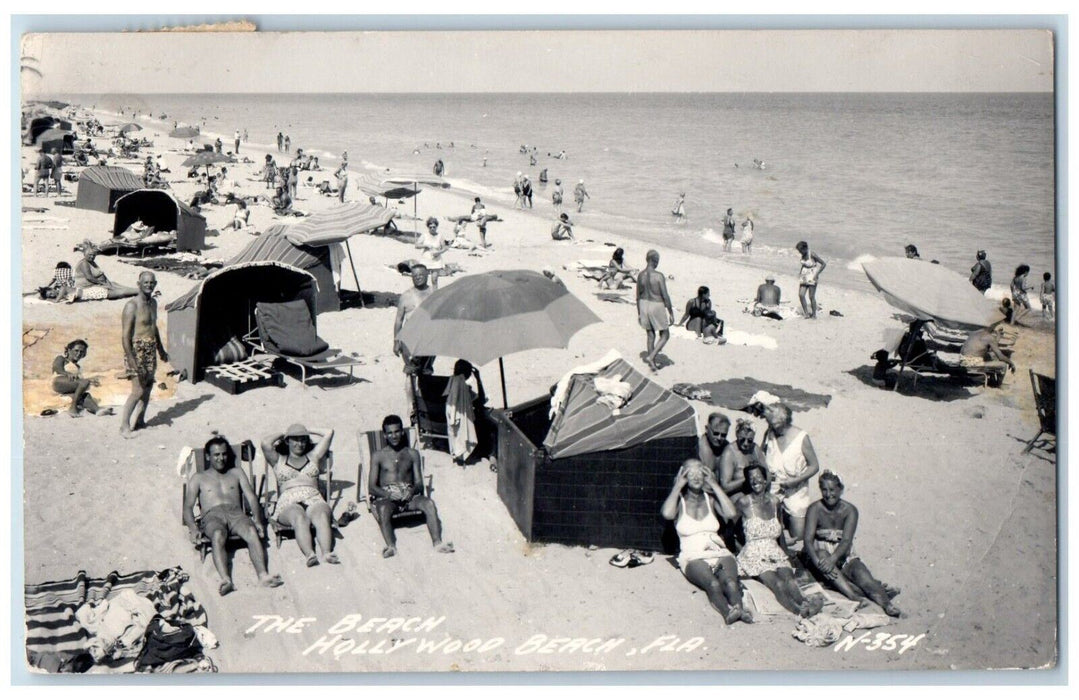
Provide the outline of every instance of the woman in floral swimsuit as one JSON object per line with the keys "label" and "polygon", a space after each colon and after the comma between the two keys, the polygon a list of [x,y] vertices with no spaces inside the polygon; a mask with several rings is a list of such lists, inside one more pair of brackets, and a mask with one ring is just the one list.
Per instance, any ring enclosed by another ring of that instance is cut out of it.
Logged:
{"label": "woman in floral swimsuit", "polygon": [[[283,433],[273,433],[262,440],[262,450],[268,466],[267,477],[275,482],[276,503],[272,504],[268,514],[270,518],[294,530],[296,539],[309,567],[318,565],[319,560],[315,552],[311,531],[313,527],[325,561],[331,564],[341,563],[338,556],[332,552],[333,540],[332,512],[318,489],[319,466],[329,450],[333,437],[333,430],[320,429],[309,431],[301,424],[295,424]],[[312,443],[312,434],[320,438],[317,443]]]}

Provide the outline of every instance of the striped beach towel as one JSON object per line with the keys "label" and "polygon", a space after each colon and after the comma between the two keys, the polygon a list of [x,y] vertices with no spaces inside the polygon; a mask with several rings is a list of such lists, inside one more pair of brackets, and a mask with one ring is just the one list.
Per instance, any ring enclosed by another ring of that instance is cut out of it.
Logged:
{"label": "striped beach towel", "polygon": [[121,575],[114,571],[103,578],[90,578],[84,570],[71,579],[25,586],[26,650],[31,663],[47,654],[74,656],[89,649],[91,634],[76,620],[75,611],[86,602],[97,602],[123,590],[130,590],[152,602],[158,614],[170,621],[182,621],[194,625],[205,625],[207,618],[205,610],[197,601],[186,584],[188,576],[179,566],[162,571],[142,571]]}

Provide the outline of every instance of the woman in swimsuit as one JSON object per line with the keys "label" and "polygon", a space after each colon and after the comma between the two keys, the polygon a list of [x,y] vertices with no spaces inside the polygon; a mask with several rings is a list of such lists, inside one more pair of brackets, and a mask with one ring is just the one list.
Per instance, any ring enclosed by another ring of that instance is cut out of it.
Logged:
{"label": "woman in swimsuit", "polygon": [[606,270],[599,280],[599,286],[606,289],[610,289],[613,282],[616,289],[625,289],[624,280],[635,280],[636,274],[636,270],[625,265],[623,248],[617,247],[614,252]]}
{"label": "woman in swimsuit", "polygon": [[711,471],[699,459],[688,459],[683,463],[676,477],[671,491],[662,506],[661,513],[665,519],[673,521],[681,544],[677,563],[687,579],[706,593],[710,603],[723,617],[727,625],[739,621],[752,622],[752,617],[742,604],[741,588],[738,582],[738,568],[736,560],[719,535],[720,523],[719,518],[729,521],[736,517],[735,507],[717,483]]}
{"label": "woman in swimsuit", "polygon": [[706,286],[700,286],[698,290],[697,296],[687,302],[683,316],[676,325],[680,326],[684,324],[687,329],[693,331],[700,337],[716,339],[719,344],[725,344],[726,340],[723,336],[723,321],[717,318],[710,301],[710,289]]}
{"label": "woman in swimsuit", "polygon": [[88,345],[82,338],[67,343],[63,354],[56,357],[52,365],[53,375],[52,385],[55,392],[64,395],[73,395],[69,413],[73,416],[78,416],[80,409],[85,409],[92,414],[112,415],[112,409],[101,410],[95,399],[88,393],[91,386],[100,386],[100,380],[83,378],[79,361],[87,355]]}
{"label": "woman in swimsuit", "polygon": [[802,430],[793,426],[791,410],[786,404],[776,403],[766,407],[764,416],[769,428],[764,440],[764,452],[768,468],[775,480],[772,491],[779,499],[786,514],[786,526],[794,541],[801,541],[804,531],[805,515],[810,503],[808,481],[819,472],[819,463],[809,436]]}
{"label": "woman in swimsuit", "polygon": [[816,254],[810,251],[807,241],[799,241],[795,247],[801,255],[801,266],[799,276],[799,295],[804,317],[815,319],[818,310],[817,303],[815,298],[819,275],[826,268],[826,262]]}
{"label": "woman in swimsuit", "polygon": [[810,617],[820,611],[821,601],[810,602],[804,598],[794,576],[789,554],[782,545],[782,527],[778,518],[779,498],[769,492],[770,479],[767,469],[762,465],[754,463],[744,469],[745,479],[750,488],[750,493],[738,496],[734,501],[738,514],[742,518],[746,543],[737,558],[740,575],[757,579],[772,591],[781,605],[792,612],[803,617]]}
{"label": "woman in swimsuit", "polygon": [[818,482],[822,498],[811,505],[807,513],[803,557],[810,569],[821,576],[849,599],[863,601],[868,598],[879,605],[889,616],[898,617],[902,613],[891,601],[901,591],[876,580],[853,549],[853,541],[858,521],[858,510],[851,504],[842,499],[844,486],[839,474],[826,470],[819,477]]}
{"label": "woman in swimsuit", "polygon": [[1026,285],[1027,276],[1030,270],[1029,266],[1024,264],[1017,267],[1016,271],[1010,286],[1010,290],[1014,312],[1012,323],[1018,324],[1020,320],[1030,312],[1031,308],[1028,295],[1028,288]]}
{"label": "woman in swimsuit", "polygon": [[77,247],[83,254],[83,258],[76,265],[74,271],[74,280],[76,288],[80,290],[79,298],[89,300],[118,299],[132,297],[139,294],[137,289],[120,285],[112,282],[95,262],[99,250],[91,241],[87,240]]}
{"label": "woman in swimsuit", "polygon": [[[294,530],[296,539],[309,567],[318,565],[319,561],[315,551],[311,533],[312,525],[325,562],[332,564],[341,563],[338,557],[333,551],[332,511],[318,489],[320,466],[330,447],[334,433],[332,429],[319,429],[308,431],[302,424],[294,424],[283,433],[273,433],[262,440],[262,449],[267,465],[267,478],[275,482],[271,489],[277,494],[276,503],[271,503],[268,514],[270,518]],[[314,445],[311,440],[312,434],[321,438]]]}

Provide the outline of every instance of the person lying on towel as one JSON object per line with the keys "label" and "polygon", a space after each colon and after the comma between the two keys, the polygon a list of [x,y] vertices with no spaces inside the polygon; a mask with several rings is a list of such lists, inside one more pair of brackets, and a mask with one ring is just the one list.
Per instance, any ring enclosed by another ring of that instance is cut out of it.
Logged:
{"label": "person lying on towel", "polygon": [[412,510],[421,512],[424,516],[435,551],[442,553],[453,553],[453,543],[443,542],[441,524],[434,501],[424,494],[424,487],[418,451],[408,446],[402,420],[399,416],[390,414],[382,421],[382,429],[387,445],[373,455],[368,477],[368,491],[373,500],[372,506],[385,542],[381,556],[388,558],[396,555],[396,539],[392,518],[395,513]]}
{"label": "person lying on towel", "polygon": [[[250,482],[243,470],[234,468],[235,452],[223,436],[217,435],[206,442],[203,451],[205,463],[209,468],[191,475],[188,481],[183,508],[183,519],[193,543],[197,544],[204,538],[210,540],[215,568],[222,579],[218,589],[222,597],[235,589],[229,570],[226,543],[230,535],[239,536],[245,541],[260,584],[269,588],[282,586],[281,576],[268,573],[262,542],[265,535],[265,525],[262,520],[260,507]],[[193,509],[197,503],[200,507],[202,515],[200,520],[196,520]],[[252,516],[248,516],[241,506],[241,498],[245,499]]]}

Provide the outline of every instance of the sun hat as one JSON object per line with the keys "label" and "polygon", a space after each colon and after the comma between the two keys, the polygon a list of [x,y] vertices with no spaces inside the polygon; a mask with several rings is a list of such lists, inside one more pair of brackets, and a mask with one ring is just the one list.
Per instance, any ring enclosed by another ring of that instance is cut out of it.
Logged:
{"label": "sun hat", "polygon": [[307,437],[311,435],[304,425],[297,423],[291,425],[282,436],[286,438]]}
{"label": "sun hat", "polygon": [[772,282],[776,281],[775,280],[775,276],[773,274],[769,274],[765,276],[765,281]]}

